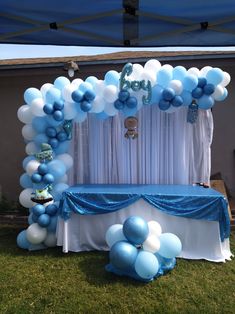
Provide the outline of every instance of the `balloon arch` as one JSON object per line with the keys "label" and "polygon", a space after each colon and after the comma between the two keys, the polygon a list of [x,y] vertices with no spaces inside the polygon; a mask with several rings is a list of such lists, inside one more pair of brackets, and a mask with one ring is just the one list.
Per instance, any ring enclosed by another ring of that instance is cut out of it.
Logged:
{"label": "balloon arch", "polygon": [[196,122],[198,109],[206,110],[212,108],[215,102],[224,100],[228,93],[226,87],[230,81],[230,75],[218,68],[213,68],[209,66],[204,67],[200,70],[194,67],[187,70],[182,66],[173,67],[168,64],[163,65],[158,61],[153,59],[148,61],[144,65],[127,63],[120,74],[112,69],[105,74],[104,80],[100,80],[93,76],[87,77],[85,81],[79,78],[74,79],[71,83],[68,78],[62,76],[55,79],[54,84],[48,83],[41,86],[40,90],[33,87],[28,88],[24,94],[25,105],[20,107],[17,114],[20,121],[25,124],[22,129],[22,134],[26,144],[25,149],[27,156],[23,161],[24,172],[20,178],[20,184],[24,190],[20,193],[19,200],[22,206],[29,208],[28,228],[20,232],[17,238],[17,243],[19,247],[30,250],[56,246],[56,228],[59,211],[58,205],[63,191],[68,188],[66,172],[73,166],[73,158],[68,153],[69,145],[72,135],[72,126],[74,122],[82,123],[90,113],[95,114],[97,118],[104,119],[117,114],[122,114],[127,117],[132,116],[143,106],[155,106],[169,114],[184,106],[188,107],[188,122]]}

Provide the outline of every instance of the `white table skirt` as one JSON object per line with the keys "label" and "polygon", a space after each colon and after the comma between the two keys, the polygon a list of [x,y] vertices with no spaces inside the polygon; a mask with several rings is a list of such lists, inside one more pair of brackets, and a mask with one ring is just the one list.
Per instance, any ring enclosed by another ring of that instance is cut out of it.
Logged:
{"label": "white table skirt", "polygon": [[142,199],[135,203],[121,210],[107,214],[95,215],[81,215],[73,213],[70,219],[65,222],[60,218],[57,226],[57,245],[63,247],[63,252],[71,251],[75,252],[95,250],[100,250],[105,251],[109,249],[105,241],[105,234],[107,230],[111,225],[124,222],[127,217],[134,215],[140,216],[147,221],[156,220],[162,226],[162,232],[170,232],[176,234],[180,239],[182,243],[182,251],[179,257],[190,259],[204,259],[216,262],[224,262],[232,256],[230,249],[229,238],[221,242],[218,222],[185,218],[173,216],[164,213],[149,204]]}

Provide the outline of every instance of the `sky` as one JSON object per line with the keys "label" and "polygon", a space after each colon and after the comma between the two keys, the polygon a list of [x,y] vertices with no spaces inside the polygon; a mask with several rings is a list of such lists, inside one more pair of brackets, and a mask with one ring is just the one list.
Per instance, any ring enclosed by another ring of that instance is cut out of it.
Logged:
{"label": "sky", "polygon": [[37,45],[22,45],[4,44],[0,44],[0,60],[8,59],[29,58],[57,57],[61,57],[87,55],[94,55],[99,54],[116,52],[125,51],[161,51],[189,51],[208,50],[213,51],[217,50],[234,51],[235,47],[187,47],[182,47],[178,48],[174,47],[154,48],[127,48],[123,47],[119,48],[111,47],[85,47],[63,46]]}

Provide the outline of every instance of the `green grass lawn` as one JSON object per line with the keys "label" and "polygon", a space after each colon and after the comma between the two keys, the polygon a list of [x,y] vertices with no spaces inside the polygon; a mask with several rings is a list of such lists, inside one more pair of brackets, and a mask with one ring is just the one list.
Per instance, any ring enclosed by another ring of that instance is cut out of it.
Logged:
{"label": "green grass lawn", "polygon": [[[235,313],[235,260],[224,263],[213,263],[205,261],[197,261],[178,259],[174,270],[150,283],[143,283],[127,278],[119,277],[105,271],[104,267],[108,262],[108,252],[91,252],[63,254],[61,248],[57,248],[33,252],[24,251],[16,246],[16,237],[19,231],[16,227],[0,227],[0,313],[139,313]],[[231,235],[231,247],[234,254],[235,251],[235,236]]]}

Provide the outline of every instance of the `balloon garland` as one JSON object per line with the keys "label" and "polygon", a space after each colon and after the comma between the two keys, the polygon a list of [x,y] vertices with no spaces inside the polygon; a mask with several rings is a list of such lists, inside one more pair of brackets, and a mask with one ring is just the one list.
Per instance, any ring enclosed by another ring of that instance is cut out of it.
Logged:
{"label": "balloon garland", "polygon": [[187,70],[181,66],[162,65],[158,60],[153,59],[146,62],[144,66],[137,64],[126,63],[121,73],[113,70],[107,72],[102,81],[93,76],[87,77],[84,82],[81,78],[74,79],[71,83],[68,78],[61,76],[56,78],[53,84],[47,82],[39,89],[32,87],[28,88],[24,93],[25,104],[19,108],[17,114],[20,121],[25,124],[22,129],[22,135],[26,144],[25,151],[27,156],[23,161],[24,172],[20,178],[20,184],[24,190],[20,193],[19,200],[22,206],[29,208],[29,227],[18,235],[17,242],[19,247],[31,250],[54,246],[56,245],[55,229],[59,212],[58,205],[63,191],[69,187],[67,183],[67,171],[73,166],[73,158],[68,153],[70,139],[71,140],[73,123],[82,123],[87,117],[88,113],[93,113],[100,119],[105,119],[120,113],[126,117],[135,116],[142,106],[156,105],[161,110],[167,113],[172,113],[183,106],[188,107],[188,122],[195,123],[199,109],[206,110],[212,108],[215,102],[224,100],[228,94],[226,87],[230,81],[230,75],[220,69],[207,66],[201,69],[191,68]]}

